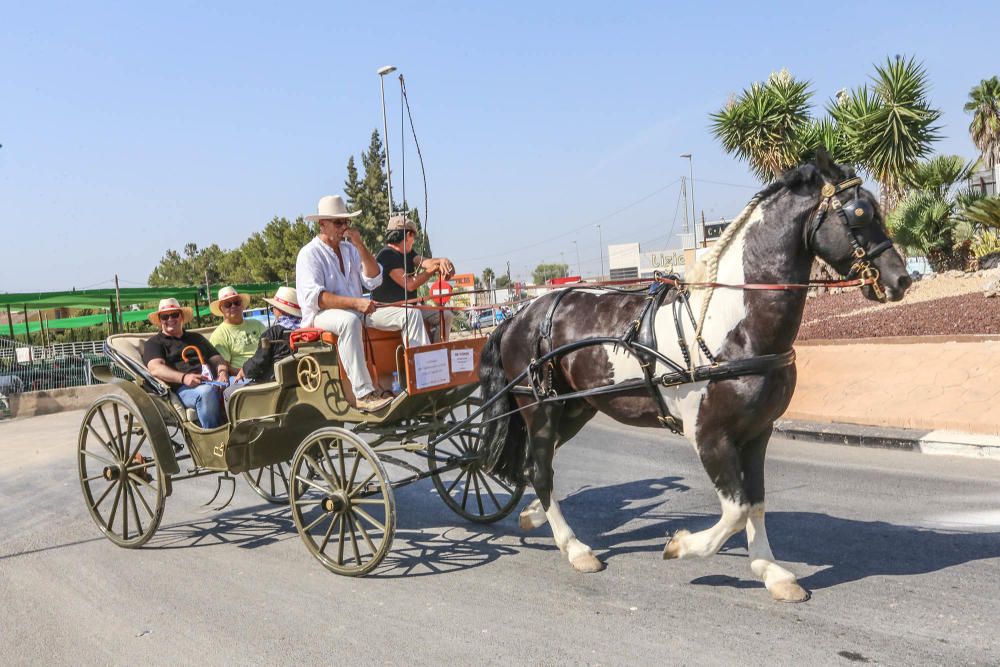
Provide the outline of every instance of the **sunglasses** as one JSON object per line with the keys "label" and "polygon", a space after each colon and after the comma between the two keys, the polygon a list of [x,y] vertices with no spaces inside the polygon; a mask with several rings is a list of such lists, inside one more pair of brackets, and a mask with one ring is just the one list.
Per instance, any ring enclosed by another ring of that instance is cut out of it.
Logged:
{"label": "sunglasses", "polygon": [[237,300],[235,301],[224,302],[219,305],[223,308],[229,308],[242,305],[242,300]]}
{"label": "sunglasses", "polygon": [[350,220],[342,219],[336,219],[331,222],[338,227],[346,227],[350,225]]}
{"label": "sunglasses", "polygon": [[172,312],[159,314],[159,318],[162,320],[169,320],[181,317],[181,311],[174,311]]}

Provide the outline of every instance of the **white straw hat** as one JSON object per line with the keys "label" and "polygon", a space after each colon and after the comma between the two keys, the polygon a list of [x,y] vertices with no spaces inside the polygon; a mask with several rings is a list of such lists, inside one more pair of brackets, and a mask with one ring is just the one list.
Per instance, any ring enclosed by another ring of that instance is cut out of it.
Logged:
{"label": "white straw hat", "polygon": [[179,311],[182,313],[182,321],[185,325],[193,319],[193,310],[189,307],[182,307],[175,298],[167,298],[160,300],[157,310],[149,314],[148,318],[154,324],[160,326],[160,314],[165,313]]}
{"label": "white straw hat", "polygon": [[264,301],[282,311],[296,317],[301,317],[302,313],[298,303],[296,289],[289,287],[283,286],[278,288],[273,298],[264,298]]}
{"label": "white straw hat", "polygon": [[242,309],[246,310],[250,303],[251,299],[249,295],[238,293],[234,287],[230,286],[225,286],[219,290],[217,300],[210,303],[210,311],[215,315],[219,317],[224,317],[220,307],[221,302],[230,300],[237,297],[241,299],[242,305]]}
{"label": "white straw hat", "polygon": [[352,213],[348,212],[343,198],[338,195],[323,196],[319,201],[317,207],[318,213],[315,215],[305,216],[305,220],[310,221],[317,221],[330,219],[353,218],[361,215],[361,211],[356,211]]}

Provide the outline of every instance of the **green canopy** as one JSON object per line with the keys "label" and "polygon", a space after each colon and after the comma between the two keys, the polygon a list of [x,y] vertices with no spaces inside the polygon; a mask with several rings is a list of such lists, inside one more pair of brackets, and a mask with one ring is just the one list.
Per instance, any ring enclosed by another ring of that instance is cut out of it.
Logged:
{"label": "green canopy", "polygon": [[[94,326],[102,326],[107,323],[107,314],[89,315],[69,318],[51,319],[45,321],[46,328],[50,330],[73,329]],[[155,312],[155,308],[135,311],[123,311],[122,320],[127,323],[147,321],[149,313]],[[215,317],[210,312],[208,306],[199,306],[197,315],[204,317]],[[30,321],[28,325],[28,332],[33,333],[40,331],[41,323],[37,321]],[[26,335],[24,323],[18,323],[13,326],[14,335]],[[9,327],[0,326],[0,336],[9,333]]]}
{"label": "green canopy", "polygon": [[[121,288],[117,294],[115,289],[76,290],[55,292],[21,293],[0,293],[0,311],[10,310],[16,312],[48,310],[58,308],[91,309],[102,309],[108,311],[120,302],[122,310],[121,320],[126,323],[146,320],[152,309],[134,311],[127,309],[134,304],[150,306],[158,305],[160,299],[172,297],[192,305],[198,300],[197,316],[210,317],[208,303],[204,298],[204,286],[185,286],[181,287]],[[44,324],[47,329],[69,329],[104,325],[109,317],[106,312],[101,314],[46,320]],[[240,284],[232,285],[238,292],[251,295],[266,296],[273,295],[282,283],[268,283]],[[37,321],[12,325],[14,335],[24,335],[40,331],[43,325]],[[209,286],[210,300],[214,300],[222,284]],[[0,326],[0,336],[10,334],[11,326]]]}
{"label": "green canopy", "polygon": [[[0,308],[9,305],[12,310],[41,310],[53,308],[96,308],[107,307],[115,301],[116,293],[115,289],[96,289],[55,292],[25,293],[0,293]],[[121,306],[154,302],[164,298],[176,298],[180,301],[194,301],[204,286],[186,286],[182,287],[124,288],[119,289]],[[282,283],[268,283],[244,284],[233,285],[239,292],[254,295],[272,295]],[[213,301],[221,284],[210,286],[210,293]]]}

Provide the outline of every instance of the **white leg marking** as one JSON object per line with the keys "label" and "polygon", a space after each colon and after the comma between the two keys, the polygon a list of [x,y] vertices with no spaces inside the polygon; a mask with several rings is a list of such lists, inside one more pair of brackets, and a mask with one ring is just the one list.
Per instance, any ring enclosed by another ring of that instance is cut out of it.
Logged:
{"label": "white leg marking", "polygon": [[751,571],[761,579],[773,598],[780,601],[799,602],[807,600],[810,595],[797,583],[796,576],[776,563],[767,538],[765,526],[765,514],[764,503],[751,506],[746,527]]}
{"label": "white leg marking", "polygon": [[541,506],[541,501],[536,498],[519,514],[519,523],[522,530],[529,531],[545,524],[547,520],[546,514]]}
{"label": "white leg marking", "polygon": [[664,559],[673,558],[706,557],[715,554],[731,536],[745,528],[750,507],[746,505],[741,505],[719,494],[722,510],[722,514],[718,522],[710,528],[693,534],[686,531],[679,531],[668,541],[663,554]]}
{"label": "white leg marking", "polygon": [[545,513],[552,528],[555,541],[560,550],[567,556],[574,569],[580,572],[596,572],[602,570],[605,566],[594,556],[590,547],[578,540],[575,534],[562,515],[553,488],[549,509]]}

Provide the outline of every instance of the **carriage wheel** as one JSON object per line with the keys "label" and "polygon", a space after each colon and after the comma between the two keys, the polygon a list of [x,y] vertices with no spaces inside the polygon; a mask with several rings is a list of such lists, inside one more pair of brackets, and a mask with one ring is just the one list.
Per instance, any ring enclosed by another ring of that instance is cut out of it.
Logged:
{"label": "carriage wheel", "polygon": [[78,470],[85,502],[92,517],[106,537],[119,546],[133,548],[143,545],[150,539],[161,521],[165,502],[165,479],[160,468],[142,416],[131,402],[119,396],[106,396],[94,403],[85,414],[78,440]]}
{"label": "carriage wheel", "polygon": [[290,466],[288,462],[280,462],[243,473],[243,477],[253,490],[262,498],[268,502],[276,504],[288,503]]}
{"label": "carriage wheel", "polygon": [[[428,463],[434,485],[445,504],[459,515],[474,522],[491,523],[502,519],[517,507],[525,488],[525,484],[512,485],[483,470],[487,452],[481,436],[481,417],[443,441],[428,447]],[[454,408],[444,421],[447,429],[466,420],[482,403],[480,399],[472,397]],[[463,461],[458,468],[445,471],[441,470],[446,464],[458,460]]]}
{"label": "carriage wheel", "polygon": [[395,531],[395,507],[393,491],[381,462],[368,444],[354,433],[338,427],[324,427],[310,434],[298,447],[292,461],[291,510],[298,531],[310,552],[328,569],[339,574],[357,576],[366,574],[378,566],[390,549]]}

